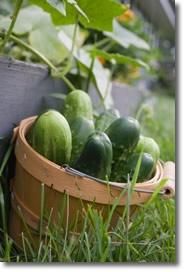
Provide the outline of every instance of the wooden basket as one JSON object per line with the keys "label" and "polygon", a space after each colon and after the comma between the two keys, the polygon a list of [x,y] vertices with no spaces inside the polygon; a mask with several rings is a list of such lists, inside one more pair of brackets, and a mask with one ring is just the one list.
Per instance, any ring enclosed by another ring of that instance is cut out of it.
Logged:
{"label": "wooden basket", "polygon": [[[127,190],[123,189],[128,185],[123,183],[110,182],[107,184],[98,180],[79,175],[70,171],[70,168],[64,168],[48,160],[32,149],[25,139],[26,134],[36,117],[31,117],[22,121],[17,131],[15,151],[16,159],[16,167],[15,176],[11,183],[11,207],[9,225],[9,234],[20,247],[22,243],[21,233],[25,231],[25,223],[30,231],[34,233],[39,229],[41,206],[41,185],[44,184],[45,210],[49,212],[53,208],[52,218],[51,222],[57,222],[59,209],[61,211],[61,205],[68,194],[69,205],[67,211],[65,209],[64,213],[63,227],[68,222],[69,228],[73,226],[75,220],[78,214],[78,220],[75,231],[80,232],[84,222],[84,217],[83,212],[87,209],[88,205],[91,205],[101,212],[104,219],[106,219],[111,207],[117,198],[118,203],[112,217],[111,228],[117,223],[119,217],[123,214],[124,208],[127,202]],[[162,196],[166,198],[173,197],[175,192],[175,186],[174,179],[175,173],[174,162],[166,162],[163,167],[158,161],[154,177],[150,180],[142,183],[137,183],[134,188],[130,201],[130,217],[137,209],[139,204],[147,202],[151,196],[152,192],[159,186],[160,180],[167,176],[168,181],[160,192]],[[126,192],[123,195],[123,190]]]}

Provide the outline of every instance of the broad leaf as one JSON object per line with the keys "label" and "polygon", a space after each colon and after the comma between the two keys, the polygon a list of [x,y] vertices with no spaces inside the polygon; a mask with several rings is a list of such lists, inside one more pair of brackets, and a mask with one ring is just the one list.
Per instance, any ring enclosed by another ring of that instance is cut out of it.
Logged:
{"label": "broad leaf", "polygon": [[[52,22],[49,14],[45,12],[40,8],[36,6],[29,6],[21,10],[19,14],[15,25],[13,31],[17,35],[21,35],[29,33],[28,37],[30,43],[32,47],[36,49],[40,52],[47,58],[57,64],[63,61],[67,57],[69,53],[65,46],[61,43],[57,35],[57,31],[55,26]],[[5,18],[0,19],[0,27],[7,29],[11,21],[8,17],[3,17]]]}
{"label": "broad leaf", "polygon": [[40,52],[46,57],[50,60],[57,64],[61,62],[68,56],[69,52],[66,48],[60,41],[57,35],[57,31],[56,30],[52,25],[46,24],[46,25],[36,29],[30,32],[29,39],[31,46],[38,50]]}
{"label": "broad leaf", "polygon": [[85,13],[80,7],[77,3],[77,1],[73,0],[65,0],[68,4],[72,5],[81,16],[82,14],[82,18],[83,16],[89,23],[89,20],[86,14]]}
{"label": "broad leaf", "polygon": [[52,5],[46,0],[29,0],[29,2],[36,5],[40,7],[45,11],[50,14],[54,24],[58,25],[73,24],[75,23],[76,19],[77,12],[75,8],[71,5],[65,1],[65,10],[66,14],[64,16],[62,13],[56,6]]}
{"label": "broad leaf", "polygon": [[0,16],[0,31],[5,30],[7,30],[11,22],[11,19],[8,17]]}
{"label": "broad leaf", "polygon": [[124,6],[117,2],[113,0],[75,0],[77,1],[69,0],[65,0],[66,4],[66,17],[56,8],[52,5],[50,5],[48,1],[44,0],[30,0],[30,2],[41,7],[42,8],[51,15],[53,22],[57,25],[64,25],[75,24],[78,13],[78,18],[81,23],[86,27],[95,29],[108,31],[112,31],[112,23],[113,19],[121,14],[124,10]]}
{"label": "broad leaf", "polygon": [[[49,23],[51,24],[51,20],[49,15],[40,8],[36,6],[30,6],[20,10],[19,14],[14,27],[13,30],[13,32],[17,35],[23,35],[31,31],[36,28]],[[0,28],[5,28],[3,29],[7,30],[11,22],[11,20],[9,16],[1,18],[0,19]]]}
{"label": "broad leaf", "polygon": [[47,3],[53,8],[57,10],[64,16],[66,16],[66,9],[65,0],[62,4],[61,0],[46,0]]}
{"label": "broad leaf", "polygon": [[100,56],[109,61],[114,60],[118,63],[121,64],[130,64],[134,66],[138,66],[146,68],[148,70],[149,70],[149,66],[146,63],[139,59],[133,58],[123,55],[122,55],[118,53],[108,53],[102,50],[94,49],[91,51],[91,55],[95,57],[96,56]]}
{"label": "broad leaf", "polygon": [[81,16],[80,21],[85,27],[90,28],[94,28],[100,30],[112,31],[112,25],[113,19],[123,13],[123,6],[115,1],[113,0],[100,0],[102,1],[96,0],[78,0],[80,7],[84,10],[87,15],[89,19],[89,22],[82,17]]}
{"label": "broad leaf", "polygon": [[142,39],[132,32],[122,26],[115,20],[114,19],[113,26],[113,32],[104,32],[105,35],[111,38],[118,43],[124,47],[127,48],[131,45],[141,49],[148,50],[150,49],[150,47],[148,43]]}

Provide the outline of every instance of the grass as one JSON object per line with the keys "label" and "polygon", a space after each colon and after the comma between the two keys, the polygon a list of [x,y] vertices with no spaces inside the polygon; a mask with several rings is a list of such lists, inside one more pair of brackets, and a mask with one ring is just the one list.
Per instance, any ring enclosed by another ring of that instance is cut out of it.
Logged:
{"label": "grass", "polygon": [[[79,236],[74,235],[57,225],[51,225],[50,219],[46,228],[43,227],[42,219],[38,233],[40,241],[38,249],[34,248],[27,232],[22,235],[23,246],[23,250],[17,250],[9,237],[4,238],[2,228],[1,233],[2,239],[0,245],[0,260],[6,262],[14,261],[15,262],[63,262],[67,263],[82,262],[98,262],[102,263],[107,262],[168,263],[173,263],[176,261],[175,246],[175,203],[174,199],[164,200],[157,196],[149,205],[141,206],[139,211],[131,222],[129,216],[129,202],[127,203],[125,212],[119,221],[116,227],[112,229],[108,228],[112,213],[110,211],[110,218],[105,222],[100,214],[90,206],[84,217],[84,223],[83,230]],[[142,133],[153,137],[159,144],[161,148],[161,158],[164,160],[174,160],[175,156],[174,149],[174,144],[175,138],[174,131],[174,99],[169,97],[159,95],[153,97],[146,102],[139,114],[140,121],[142,125]],[[41,210],[44,211],[44,189],[42,187]],[[44,228],[47,234],[44,239],[42,233]],[[117,201],[112,209],[116,208]],[[136,177],[132,181],[133,186]],[[69,204],[67,201],[66,208]],[[42,213],[41,218],[44,218]]]}
{"label": "grass", "polygon": [[114,230],[109,231],[101,216],[93,209],[89,207],[88,215],[85,219],[84,228],[79,237],[74,235],[61,233],[61,229],[56,226],[50,226],[47,230],[47,240],[45,244],[42,239],[37,250],[34,249],[26,232],[22,237],[23,241],[23,251],[17,251],[10,240],[5,248],[1,243],[0,250],[1,261],[24,262],[63,262],[67,263],[80,262],[151,262],[170,263],[175,262],[175,229],[174,204],[173,200],[165,201],[159,200],[154,202],[146,208],[142,206],[140,211],[135,218],[132,223],[127,225],[122,217]]}

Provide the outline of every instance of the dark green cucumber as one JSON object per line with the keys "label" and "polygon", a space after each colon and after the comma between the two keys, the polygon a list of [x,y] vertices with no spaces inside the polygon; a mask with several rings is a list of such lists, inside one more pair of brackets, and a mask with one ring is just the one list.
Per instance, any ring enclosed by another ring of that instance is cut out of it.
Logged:
{"label": "dark green cucumber", "polygon": [[111,123],[120,117],[119,111],[115,109],[109,109],[105,111],[100,114],[97,118],[95,123],[95,127],[97,131],[99,131],[104,132],[111,124]]}
{"label": "dark green cucumber", "polygon": [[[141,156],[141,163],[138,176],[137,182],[142,182],[147,180],[151,178],[153,171],[153,170],[155,166],[155,162],[153,158],[150,154],[146,153],[142,153]],[[128,176],[129,175],[130,180],[132,179],[139,159],[140,155],[139,153],[132,153],[125,163],[123,165],[123,170],[122,168],[123,174],[122,176],[123,178],[122,182],[123,181],[127,182]]]}
{"label": "dark green cucumber", "polygon": [[137,120],[131,117],[123,117],[114,121],[108,128],[105,132],[111,140],[113,148],[113,159],[111,176],[111,180],[115,181],[119,179],[121,177],[122,171],[121,166],[122,168],[122,162],[126,160],[128,156],[129,156],[136,146],[139,140],[140,132],[140,126]]}
{"label": "dark green cucumber", "polygon": [[112,154],[112,146],[111,142],[106,134],[102,132],[97,132],[89,136],[89,137],[85,145],[81,155],[80,157],[75,164],[74,167],[76,169],[91,176],[105,180],[109,179],[109,178],[111,172]]}
{"label": "dark green cucumber", "polygon": [[60,165],[63,164],[69,163],[71,154],[72,144],[72,140],[70,128],[68,123],[64,116],[58,112],[54,110],[49,110],[38,117],[34,123],[30,130],[26,136],[28,142],[32,147],[35,150],[46,158]]}
{"label": "dark green cucumber", "polygon": [[73,165],[80,155],[85,144],[89,136],[95,131],[94,127],[94,123],[93,121],[81,116],[74,118],[70,125],[72,136],[72,151],[70,164]]}
{"label": "dark green cucumber", "polygon": [[73,121],[72,120],[76,118],[81,116],[86,118],[90,120],[93,120],[93,109],[91,100],[89,95],[83,91],[81,90],[75,90],[70,93],[69,93],[65,99],[64,108],[64,115],[67,120],[68,120],[69,124]]}

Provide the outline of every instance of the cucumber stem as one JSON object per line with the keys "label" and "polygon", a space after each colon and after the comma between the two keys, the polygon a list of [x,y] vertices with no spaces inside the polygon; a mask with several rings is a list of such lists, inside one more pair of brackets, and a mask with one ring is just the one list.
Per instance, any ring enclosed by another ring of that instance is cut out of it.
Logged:
{"label": "cucumber stem", "polygon": [[88,75],[87,79],[86,88],[85,86],[85,90],[88,94],[89,89],[90,81],[91,80],[93,67],[94,67],[95,57],[92,57],[91,63],[90,66]]}

